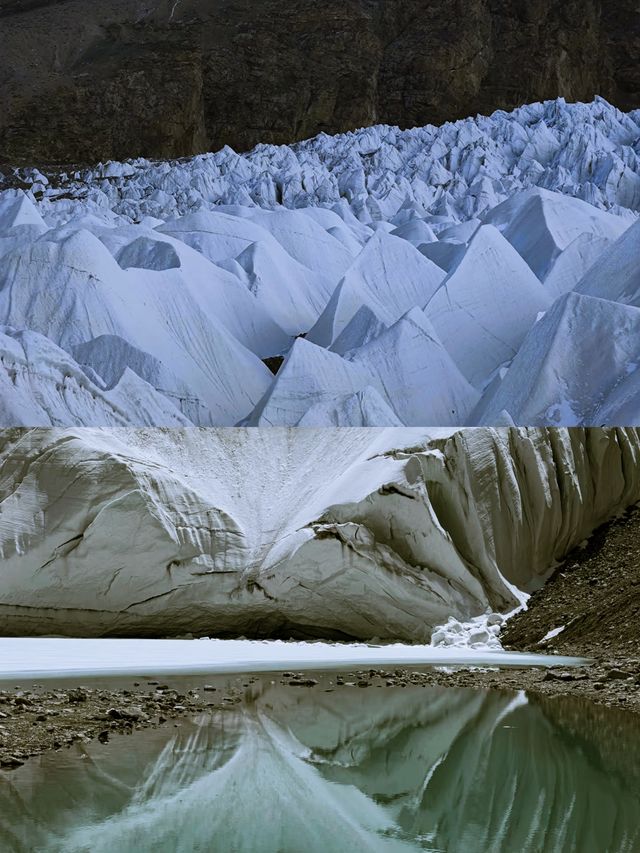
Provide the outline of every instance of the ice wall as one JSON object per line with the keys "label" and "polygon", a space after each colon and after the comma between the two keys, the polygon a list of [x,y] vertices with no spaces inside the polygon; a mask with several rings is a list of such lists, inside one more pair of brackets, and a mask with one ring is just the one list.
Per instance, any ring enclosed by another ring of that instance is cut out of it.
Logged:
{"label": "ice wall", "polygon": [[468,618],[490,608],[504,612],[516,605],[520,592],[539,585],[553,563],[614,513],[640,499],[640,433],[635,429],[500,429],[426,430],[392,429],[222,429],[99,429],[5,430],[0,436],[0,624],[5,634],[137,635],[162,636],[186,633],[227,636],[374,638],[425,641],[449,616]]}

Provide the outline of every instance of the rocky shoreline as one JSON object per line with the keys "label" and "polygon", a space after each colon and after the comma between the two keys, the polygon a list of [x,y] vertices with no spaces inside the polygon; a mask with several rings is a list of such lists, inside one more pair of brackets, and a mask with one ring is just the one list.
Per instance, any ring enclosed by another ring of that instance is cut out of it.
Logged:
{"label": "rocky shoreline", "polygon": [[[532,596],[527,610],[510,619],[500,636],[506,649],[588,657],[592,662],[580,668],[478,669],[364,670],[327,674],[288,672],[278,674],[189,679],[188,686],[141,678],[115,690],[100,686],[44,687],[40,685],[7,686],[0,690],[0,769],[7,770],[21,766],[32,756],[95,739],[106,743],[112,736],[160,726],[180,726],[180,719],[199,713],[220,710],[242,702],[247,691],[258,689],[260,680],[272,680],[287,688],[326,691],[354,689],[439,685],[457,688],[521,690],[550,697],[574,697],[640,714],[640,659],[637,655],[640,605],[640,509],[635,507],[597,531],[584,546],[571,552],[540,591]],[[563,630],[544,640],[546,634],[563,626]]]}
{"label": "rocky shoreline", "polygon": [[452,687],[522,690],[551,697],[571,697],[584,699],[603,705],[640,713],[640,660],[625,659],[597,662],[588,666],[572,669],[562,667],[545,670],[536,669],[520,670],[496,670],[486,671],[462,670],[448,674],[437,674],[436,683]]}
{"label": "rocky shoreline", "polygon": [[604,705],[640,712],[640,656],[638,652],[640,628],[640,507],[634,506],[597,530],[585,543],[569,553],[540,590],[532,595],[525,610],[510,619],[500,634],[503,647],[511,650],[584,657],[593,661],[590,665],[575,669],[528,670],[479,672],[466,670],[442,676],[441,683],[457,687],[480,687],[523,690],[551,696],[576,696]]}
{"label": "rocky shoreline", "polygon": [[131,734],[138,730],[176,723],[180,718],[201,712],[219,710],[242,701],[242,692],[257,679],[251,676],[243,678],[241,683],[224,688],[204,683],[201,688],[181,692],[159,681],[133,682],[131,687],[111,690],[84,686],[55,689],[44,689],[39,685],[29,689],[18,687],[0,690],[0,769],[10,769],[22,766],[28,758],[50,750],[58,750],[78,742],[89,742],[96,739],[105,744],[115,734]]}
{"label": "rocky shoreline", "polygon": [[[143,729],[180,725],[180,720],[197,714],[223,710],[241,703],[246,692],[261,679],[257,676],[241,676],[231,683],[215,686],[204,681],[197,687],[181,690],[157,681],[135,682],[131,687],[111,690],[83,686],[55,689],[27,688],[0,689],[0,769],[5,771],[21,767],[30,757],[96,740],[106,744],[112,736],[134,733]],[[330,692],[336,690],[441,685],[455,688],[523,690],[553,697],[575,697],[640,713],[640,660],[633,665],[627,660],[623,662],[610,661],[570,670],[565,668],[514,670],[467,669],[461,670],[362,670],[319,676],[306,672],[285,673],[272,676],[282,687]]]}

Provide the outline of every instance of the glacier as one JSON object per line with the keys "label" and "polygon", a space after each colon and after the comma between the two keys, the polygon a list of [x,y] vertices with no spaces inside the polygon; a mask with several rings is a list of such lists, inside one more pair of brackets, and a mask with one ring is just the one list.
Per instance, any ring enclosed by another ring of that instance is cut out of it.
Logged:
{"label": "glacier", "polygon": [[0,176],[0,426],[345,426],[357,427],[515,425],[599,426],[640,424],[640,221],[640,110],[624,114],[599,97],[591,104],[569,104],[561,99],[445,124],[404,130],[381,125],[286,146],[260,145],[244,155],[229,149],[178,161],[135,160],[64,171],[20,167]]}
{"label": "glacier", "polygon": [[435,628],[495,613],[481,624],[497,623],[543,583],[556,563],[603,522],[640,500],[640,431],[634,428],[348,428],[344,429],[272,428],[68,428],[8,429],[0,432],[0,632],[6,636],[163,637],[196,636],[390,641],[429,643]]}

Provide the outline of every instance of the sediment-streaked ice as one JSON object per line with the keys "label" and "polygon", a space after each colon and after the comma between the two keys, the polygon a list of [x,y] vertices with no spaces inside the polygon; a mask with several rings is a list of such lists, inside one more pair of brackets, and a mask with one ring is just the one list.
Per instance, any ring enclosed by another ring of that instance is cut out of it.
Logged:
{"label": "sediment-streaked ice", "polygon": [[640,436],[636,429],[367,429],[16,429],[0,432],[0,631],[6,635],[41,635],[174,637],[189,633],[219,637],[359,639],[429,643],[436,628],[453,617],[460,623],[481,618],[462,645],[490,645],[491,614],[510,612],[543,583],[554,565],[603,522],[640,499]]}

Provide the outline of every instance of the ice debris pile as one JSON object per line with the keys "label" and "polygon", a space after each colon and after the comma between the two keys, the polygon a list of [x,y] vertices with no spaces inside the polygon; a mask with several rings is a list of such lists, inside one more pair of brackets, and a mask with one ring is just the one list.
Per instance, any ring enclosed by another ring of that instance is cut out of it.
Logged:
{"label": "ice debris pile", "polygon": [[498,617],[481,615],[509,613],[545,579],[553,565],[613,514],[640,500],[640,431],[634,428],[584,429],[529,428],[421,430],[407,427],[380,429],[12,429],[0,434],[0,626],[5,635],[149,636],[208,636],[429,642],[437,626],[445,626],[433,643],[488,648]]}
{"label": "ice debris pile", "polygon": [[498,635],[506,618],[501,614],[489,612],[479,615],[465,622],[460,621],[454,617],[450,617],[445,624],[436,628],[431,638],[431,645],[436,648],[449,647],[493,650],[497,651],[503,649]]}
{"label": "ice debris pile", "polygon": [[0,192],[0,425],[208,425],[359,426],[515,424],[587,425],[640,424],[640,111],[623,114],[599,98],[591,104],[568,104],[559,100],[457,122],[408,130],[379,126],[287,146],[259,146],[244,156],[227,149],[183,161],[108,163],[89,170],[47,175],[33,168],[4,177],[23,188]]}

